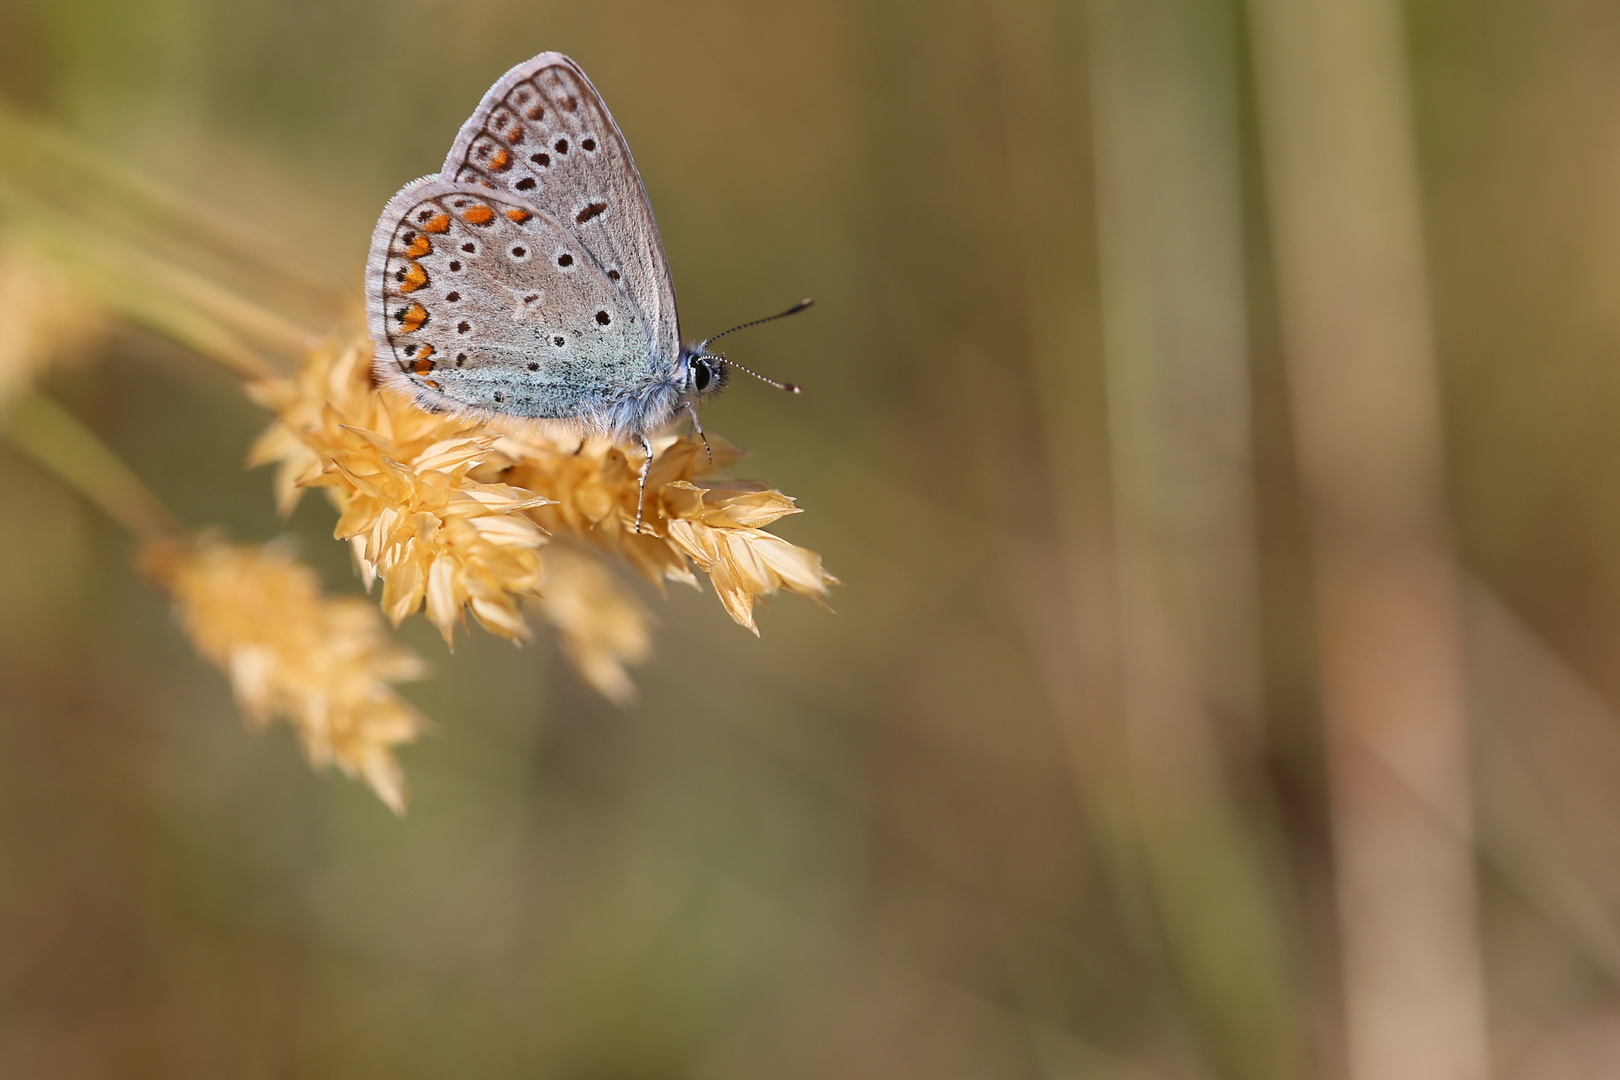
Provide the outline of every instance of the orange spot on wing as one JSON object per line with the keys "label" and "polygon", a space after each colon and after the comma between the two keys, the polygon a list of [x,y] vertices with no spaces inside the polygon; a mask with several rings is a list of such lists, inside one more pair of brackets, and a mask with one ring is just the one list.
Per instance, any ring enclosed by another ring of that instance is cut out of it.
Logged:
{"label": "orange spot on wing", "polygon": [[471,224],[480,226],[489,224],[494,218],[494,211],[487,205],[478,204],[470,207],[463,214],[464,218]]}
{"label": "orange spot on wing", "polygon": [[511,208],[506,211],[506,216],[513,222],[520,225],[532,216],[529,212],[519,208]]}
{"label": "orange spot on wing", "polygon": [[409,265],[402,278],[398,279],[401,292],[410,293],[428,284],[428,276],[424,269],[417,263],[413,262]]}
{"label": "orange spot on wing", "polygon": [[450,219],[448,214],[441,213],[435,216],[423,225],[423,231],[430,233],[440,234],[448,231],[450,226]]}
{"label": "orange spot on wing", "polygon": [[503,133],[507,141],[515,145],[522,143],[525,137],[525,132],[522,126],[515,123]]}
{"label": "orange spot on wing", "polygon": [[441,390],[440,384],[432,380],[424,380],[424,385],[436,391]]}
{"label": "orange spot on wing", "polygon": [[416,234],[403,253],[408,257],[413,259],[420,258],[432,252],[431,244],[425,235]]}
{"label": "orange spot on wing", "polygon": [[427,322],[429,315],[428,311],[420,304],[412,304],[405,312],[400,321],[404,332],[408,333],[417,331]]}
{"label": "orange spot on wing", "polygon": [[511,166],[510,156],[504,148],[497,148],[491,155],[489,161],[490,169],[497,172],[504,171]]}

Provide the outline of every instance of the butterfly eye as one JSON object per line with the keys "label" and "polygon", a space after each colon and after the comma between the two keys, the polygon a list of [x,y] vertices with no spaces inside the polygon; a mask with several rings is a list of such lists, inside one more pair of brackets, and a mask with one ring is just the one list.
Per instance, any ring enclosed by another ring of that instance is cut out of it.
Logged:
{"label": "butterfly eye", "polygon": [[695,365],[694,380],[695,389],[700,393],[706,390],[712,381],[712,377],[709,365],[705,362],[700,361]]}

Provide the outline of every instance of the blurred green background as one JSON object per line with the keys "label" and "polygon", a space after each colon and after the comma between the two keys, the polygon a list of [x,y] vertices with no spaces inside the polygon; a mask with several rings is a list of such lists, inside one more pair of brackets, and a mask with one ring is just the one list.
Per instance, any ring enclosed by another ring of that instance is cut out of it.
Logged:
{"label": "blurred green background", "polygon": [[[842,578],[832,615],[788,596],[762,614],[760,641],[731,624],[711,595],[672,590],[636,709],[619,711],[582,688],[546,637],[520,651],[477,631],[450,657],[421,619],[401,631],[436,673],[405,691],[439,730],[403,753],[413,804],[401,822],[359,784],[309,770],[287,728],[244,733],[224,678],[190,650],[158,593],[130,567],[131,540],[19,453],[0,448],[0,1075],[22,1077],[1145,1078],[1349,1076],[1308,505],[1299,481],[1262,120],[1278,87],[1256,73],[1253,10],[1215,0],[511,3],[336,0],[0,0],[0,104],[69,134],[84,151],[255,229],[332,292],[331,327],[354,305],[374,216],[394,189],[438,166],[459,124],[502,71],[541,50],[566,51],[590,74],[628,138],[658,215],[691,338],[816,296],[812,312],[735,339],[731,356],[808,390],[794,399],[743,380],[705,412],[705,424],[755,452],[737,471],[795,495],[807,512],[779,528]],[[1400,12],[1440,393],[1444,529],[1456,551],[1472,755],[1478,934],[1492,1076],[1542,1078],[1620,1076],[1620,288],[1620,8],[1594,0],[1412,0]],[[277,520],[267,474],[240,467],[265,419],[230,376],[154,335],[124,328],[88,362],[51,372],[42,385],[113,446],[185,521],[250,540],[291,532],[333,591],[359,588],[321,500]],[[1142,508],[1190,524],[1164,581],[1197,655],[1174,673],[1130,666],[1127,624]],[[1180,343],[1170,367],[1133,367],[1133,266],[1163,255]],[[1183,701],[1143,727],[1142,689],[1173,685]],[[1161,415],[1155,376],[1191,391]]]}

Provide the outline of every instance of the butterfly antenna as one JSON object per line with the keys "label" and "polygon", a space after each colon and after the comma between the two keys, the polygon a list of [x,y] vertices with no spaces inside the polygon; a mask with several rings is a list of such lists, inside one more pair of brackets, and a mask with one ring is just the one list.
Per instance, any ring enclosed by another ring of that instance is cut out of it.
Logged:
{"label": "butterfly antenna", "polygon": [[[699,343],[695,348],[700,352],[704,351],[710,343],[737,331],[781,319],[799,312],[809,307],[814,303],[813,298],[806,298],[785,311],[772,316],[743,323],[713,336]],[[768,382],[772,380],[763,380]]]}
{"label": "butterfly antenna", "polygon": [[802,388],[796,384],[776,380],[762,375],[734,361],[729,360],[724,354],[716,354],[702,353],[701,358],[716,361],[729,367],[738,369],[771,386],[795,394],[802,393]]}

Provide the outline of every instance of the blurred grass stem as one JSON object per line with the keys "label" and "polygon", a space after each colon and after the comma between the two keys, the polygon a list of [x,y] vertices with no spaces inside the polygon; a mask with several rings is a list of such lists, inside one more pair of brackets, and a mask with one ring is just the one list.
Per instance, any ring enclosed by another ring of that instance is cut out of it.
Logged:
{"label": "blurred grass stem", "polygon": [[13,404],[0,427],[0,433],[14,446],[136,536],[147,539],[181,534],[181,527],[156,496],[115,453],[61,406],[37,391],[26,394]]}
{"label": "blurred grass stem", "polygon": [[1333,821],[1350,1080],[1479,1080],[1487,1075],[1457,588],[1441,502],[1440,422],[1400,8],[1386,0],[1259,0],[1250,7],[1258,76],[1260,114],[1295,435],[1312,530]]}
{"label": "blurred grass stem", "polygon": [[278,355],[288,362],[305,351],[317,335],[225,284],[111,235],[102,235],[0,180],[0,207],[14,212],[12,229],[28,239],[34,247],[74,274],[107,310],[146,330],[175,340],[244,379],[266,378],[281,372],[265,355]]}
{"label": "blurred grass stem", "polygon": [[72,273],[109,313],[181,343],[244,378],[257,380],[291,368],[318,336],[312,327],[329,325],[344,310],[344,290],[313,275],[286,241],[246,226],[237,219],[179,195],[83,148],[81,138],[19,117],[0,104],[0,225]]}
{"label": "blurred grass stem", "polygon": [[1281,847],[1276,818],[1263,799],[1240,803],[1225,755],[1236,748],[1239,761],[1256,757],[1261,721],[1258,624],[1238,131],[1237,14],[1225,0],[1091,0],[1090,13],[1101,316],[1112,476],[1123,718],[1137,825],[1168,955],[1193,1024],[1230,1076],[1283,1080],[1307,1071],[1293,934],[1276,867]]}
{"label": "blurred grass stem", "polygon": [[241,217],[211,207],[125,166],[115,155],[106,154],[81,132],[62,128],[24,116],[0,100],[0,172],[9,182],[7,195],[24,194],[34,205],[30,213],[45,212],[60,221],[72,221],[91,228],[98,243],[113,239],[136,250],[158,253],[168,260],[190,262],[200,275],[258,297],[268,310],[293,310],[321,324],[342,310],[334,302],[348,297],[350,287],[342,277],[312,268],[305,252],[280,232],[256,227]]}

